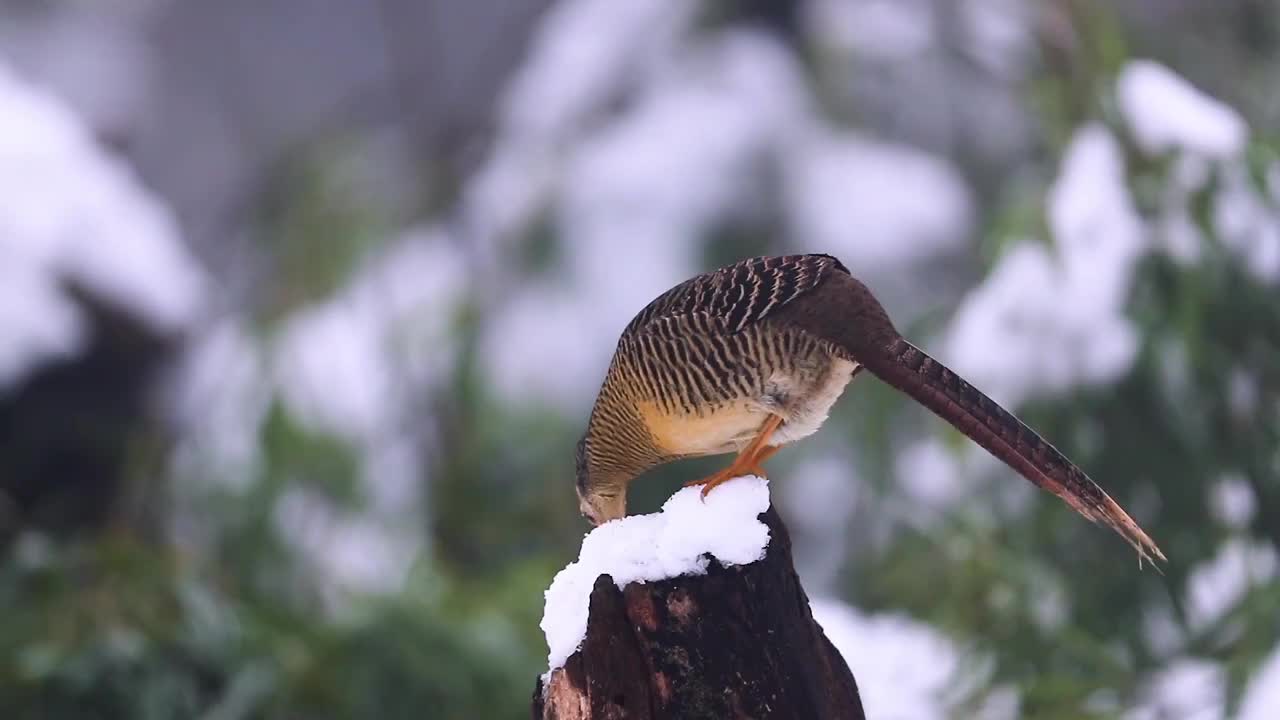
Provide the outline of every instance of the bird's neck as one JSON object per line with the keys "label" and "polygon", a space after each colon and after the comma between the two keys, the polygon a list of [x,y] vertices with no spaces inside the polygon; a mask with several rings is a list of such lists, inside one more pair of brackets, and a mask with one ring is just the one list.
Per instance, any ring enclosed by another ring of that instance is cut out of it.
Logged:
{"label": "bird's neck", "polygon": [[625,441],[620,442],[611,436],[607,438],[599,437],[593,445],[590,461],[592,485],[599,489],[624,488],[637,476],[666,460],[649,442],[638,441],[633,444]]}
{"label": "bird's neck", "polygon": [[625,487],[638,475],[668,459],[656,446],[639,413],[632,403],[619,398],[607,398],[595,408],[588,426],[589,463],[593,487],[606,492],[615,489],[625,492]]}

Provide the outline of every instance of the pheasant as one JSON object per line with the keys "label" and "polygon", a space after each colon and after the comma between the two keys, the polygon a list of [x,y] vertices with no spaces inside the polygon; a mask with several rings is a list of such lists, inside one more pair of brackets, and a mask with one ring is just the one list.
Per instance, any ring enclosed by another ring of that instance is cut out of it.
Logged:
{"label": "pheasant", "polygon": [[812,254],[748,259],[689,279],[657,297],[626,325],[576,451],[576,487],[581,512],[594,525],[625,516],[627,486],[646,469],[681,458],[736,453],[728,468],[688,485],[701,485],[704,497],[724,481],[743,474],[765,475],[761,463],[782,447],[817,432],[849,381],[864,369],[932,411],[1031,482],[1057,496],[1090,521],[1110,526],[1136,550],[1140,559],[1166,558],[1157,546],[1130,516],[1078,467],[1026,425],[959,376],[903,338],[871,291],[833,256]]}

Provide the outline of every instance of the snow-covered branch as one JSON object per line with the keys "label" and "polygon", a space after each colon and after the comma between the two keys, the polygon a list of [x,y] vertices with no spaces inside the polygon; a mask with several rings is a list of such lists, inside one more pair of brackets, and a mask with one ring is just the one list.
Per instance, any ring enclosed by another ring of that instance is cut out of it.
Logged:
{"label": "snow-covered branch", "polygon": [[793,568],[789,534],[770,504],[767,482],[750,476],[726,483],[703,501],[695,487],[677,492],[657,514],[634,516],[602,525],[585,538],[579,560],[561,571],[548,591],[543,627],[547,634],[552,671],[541,678],[533,699],[536,718],[675,717],[864,718],[856,683],[841,655],[814,620],[807,597]]}

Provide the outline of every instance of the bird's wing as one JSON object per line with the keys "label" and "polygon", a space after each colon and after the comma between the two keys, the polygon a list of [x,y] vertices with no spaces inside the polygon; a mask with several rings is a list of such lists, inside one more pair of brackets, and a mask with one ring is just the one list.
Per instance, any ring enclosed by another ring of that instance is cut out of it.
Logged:
{"label": "bird's wing", "polygon": [[637,314],[623,332],[623,338],[631,337],[668,324],[669,320],[688,319],[714,322],[723,332],[735,333],[818,287],[832,273],[850,273],[840,261],[830,255],[808,254],[751,258],[695,277],[676,286],[659,296]]}

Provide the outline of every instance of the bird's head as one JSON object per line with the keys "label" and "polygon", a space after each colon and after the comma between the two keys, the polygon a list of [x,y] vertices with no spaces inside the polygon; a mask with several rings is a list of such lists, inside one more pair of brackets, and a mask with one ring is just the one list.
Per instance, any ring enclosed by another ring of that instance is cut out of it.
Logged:
{"label": "bird's head", "polygon": [[610,520],[623,517],[626,512],[626,483],[614,481],[616,473],[602,467],[597,457],[593,457],[589,432],[579,441],[576,451],[576,489],[581,513],[593,525],[597,526]]}

